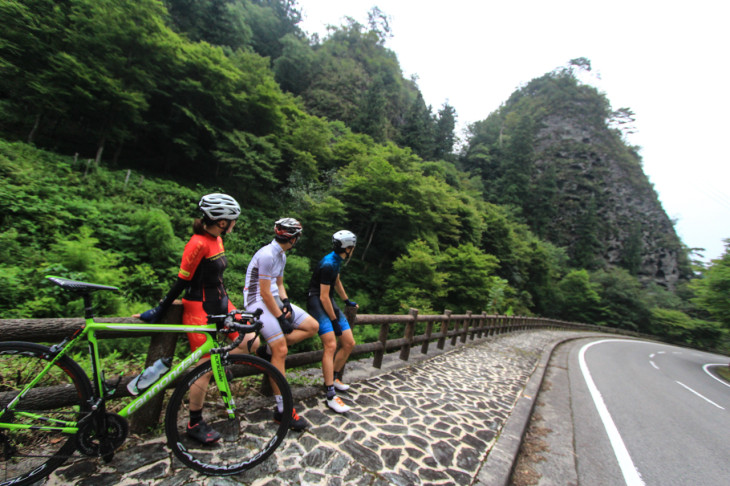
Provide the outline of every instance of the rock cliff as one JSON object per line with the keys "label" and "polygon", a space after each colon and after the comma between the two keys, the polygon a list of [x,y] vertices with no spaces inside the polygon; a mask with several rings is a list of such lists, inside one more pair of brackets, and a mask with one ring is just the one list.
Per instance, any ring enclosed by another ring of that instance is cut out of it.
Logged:
{"label": "rock cliff", "polygon": [[680,264],[684,254],[681,243],[653,188],[642,170],[640,157],[635,150],[622,143],[615,133],[610,133],[608,128],[589,124],[579,115],[566,115],[562,113],[552,113],[545,116],[536,131],[533,180],[537,181],[550,168],[556,173],[558,192],[553,202],[556,210],[555,228],[551,232],[557,245],[568,247],[573,254],[580,243],[580,235],[587,229],[580,226],[587,221],[593,221],[593,227],[589,228],[596,240],[596,257],[605,264],[627,268],[644,281],[653,281],[672,290],[683,275]]}

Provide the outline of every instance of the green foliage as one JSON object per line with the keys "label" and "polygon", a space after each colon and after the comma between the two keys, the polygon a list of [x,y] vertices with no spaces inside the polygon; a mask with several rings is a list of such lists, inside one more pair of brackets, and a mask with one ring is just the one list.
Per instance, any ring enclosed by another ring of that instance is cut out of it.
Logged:
{"label": "green foliage", "polygon": [[730,329],[730,285],[730,239],[725,240],[725,252],[720,258],[712,261],[712,265],[708,268],[702,277],[696,280],[692,284],[692,288],[697,295],[693,302],[706,311],[726,328]]}
{"label": "green foliage", "polygon": [[393,311],[406,312],[412,307],[426,314],[438,312],[434,307],[434,302],[443,298],[446,294],[445,284],[447,277],[446,272],[438,271],[439,259],[424,241],[419,240],[408,245],[406,254],[398,258],[393,265],[393,271],[388,280],[388,289],[385,295],[385,300]]}
{"label": "green foliage", "polygon": [[649,331],[649,323],[650,311],[643,300],[640,283],[625,270],[616,268],[607,270],[600,270],[591,274],[591,280],[599,286],[599,293],[601,300],[602,315],[600,323],[612,327],[643,332]]}
{"label": "green foliage", "polygon": [[486,311],[496,313],[505,311],[511,302],[509,296],[512,292],[506,282],[493,275],[498,266],[498,261],[494,256],[484,254],[476,247],[470,243],[456,247],[447,248],[443,253],[436,253],[424,240],[417,240],[408,245],[407,254],[400,257],[393,263],[393,272],[388,279],[388,287],[384,299],[392,312],[406,311],[410,308],[416,308],[423,313],[439,313],[448,308],[456,312],[465,312],[469,310],[476,312]]}
{"label": "green foliage", "polygon": [[727,330],[723,328],[717,323],[694,319],[681,311],[668,309],[654,308],[651,314],[651,328],[652,334],[665,338],[673,342],[685,344],[702,348],[711,348],[717,345]]}
{"label": "green foliage", "polygon": [[445,285],[446,293],[442,303],[433,295],[433,301],[441,304],[444,308],[448,307],[454,310],[480,312],[486,309],[485,304],[495,282],[499,278],[494,275],[499,263],[495,256],[482,253],[472,242],[455,247],[449,247],[443,252],[441,261],[439,266],[446,275]]}
{"label": "green foliage", "polygon": [[310,260],[295,254],[291,254],[287,256],[287,261],[285,277],[285,284],[287,292],[291,299],[301,307],[306,309],[306,298],[311,275]]}
{"label": "green foliage", "polygon": [[572,321],[588,323],[595,323],[600,321],[602,310],[601,305],[600,288],[598,284],[591,282],[588,272],[584,269],[571,271],[559,283],[559,293],[561,314],[561,318]]}

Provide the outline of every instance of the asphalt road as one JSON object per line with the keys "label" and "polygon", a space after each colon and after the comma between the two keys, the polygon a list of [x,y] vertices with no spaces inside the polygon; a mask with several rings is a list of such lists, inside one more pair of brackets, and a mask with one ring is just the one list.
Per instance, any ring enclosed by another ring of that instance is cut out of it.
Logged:
{"label": "asphalt road", "polygon": [[[622,339],[592,339],[573,341],[560,346],[553,355],[540,393],[526,441],[535,440],[542,441],[542,452],[531,458],[533,470],[540,486],[575,484],[583,486],[638,485],[730,485],[730,384],[712,375],[712,364],[727,366],[730,358],[657,343]],[[526,467],[524,462],[516,468]]]}

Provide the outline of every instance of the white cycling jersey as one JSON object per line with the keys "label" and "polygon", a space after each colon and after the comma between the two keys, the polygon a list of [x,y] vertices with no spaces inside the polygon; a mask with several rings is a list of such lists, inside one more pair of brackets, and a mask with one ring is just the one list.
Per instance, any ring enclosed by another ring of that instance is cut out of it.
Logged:
{"label": "white cycling jersey", "polygon": [[259,279],[269,279],[271,283],[271,294],[276,297],[280,294],[277,284],[277,278],[283,277],[286,263],[286,253],[274,239],[271,243],[259,249],[254,256],[248,266],[246,274],[245,285],[243,290],[244,300],[246,308],[262,300],[259,283]]}
{"label": "white cycling jersey", "polygon": [[[263,302],[260,290],[260,279],[269,279],[271,283],[271,292],[280,309],[283,305],[279,296],[279,290],[276,279],[283,276],[286,263],[286,253],[274,239],[270,244],[263,247],[256,252],[247,269],[245,285],[243,292],[246,311],[253,312],[260,308],[263,312],[260,318],[263,323],[262,335],[269,344],[276,340],[284,337],[277,319]],[[292,325],[296,330],[309,315],[307,312],[292,303]]]}

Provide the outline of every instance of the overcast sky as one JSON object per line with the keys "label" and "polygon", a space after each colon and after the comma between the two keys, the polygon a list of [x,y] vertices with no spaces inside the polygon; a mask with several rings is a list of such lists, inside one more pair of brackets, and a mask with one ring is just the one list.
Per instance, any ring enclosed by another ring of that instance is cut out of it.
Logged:
{"label": "overcast sky", "polygon": [[644,170],[653,185],[668,216],[676,221],[675,229],[686,246],[705,248],[705,260],[719,258],[724,251],[723,239],[730,238],[730,158],[727,146],[730,132],[730,95],[728,53],[730,47],[729,4],[718,0],[675,1],[619,0],[597,2],[588,0],[452,0],[444,2],[409,0],[297,0],[304,19],[300,26],[306,33],[326,36],[326,25],[342,25],[347,15],[367,26],[367,12],[376,5],[389,17],[393,36],[385,45],[396,53],[405,77],[417,76],[419,88],[435,114],[445,101],[456,109],[459,128],[485,118],[522,85],[580,56],[591,60],[594,76],[590,83],[606,94],[613,108],[628,107],[635,111],[637,132],[629,141],[641,148]]}

